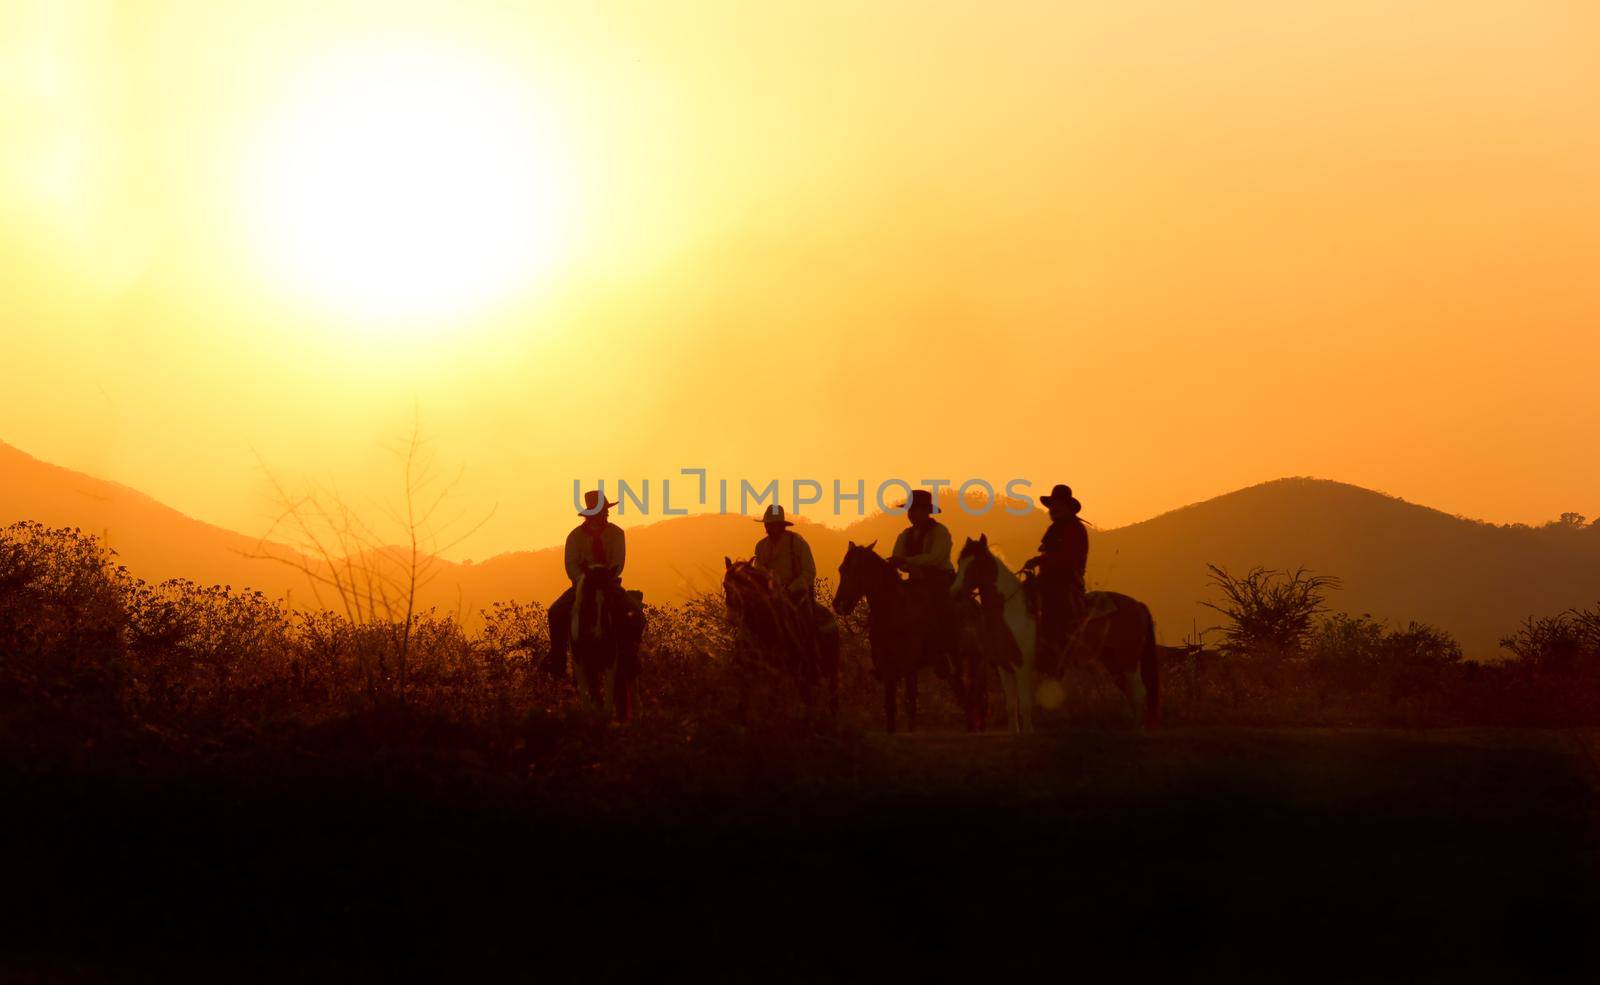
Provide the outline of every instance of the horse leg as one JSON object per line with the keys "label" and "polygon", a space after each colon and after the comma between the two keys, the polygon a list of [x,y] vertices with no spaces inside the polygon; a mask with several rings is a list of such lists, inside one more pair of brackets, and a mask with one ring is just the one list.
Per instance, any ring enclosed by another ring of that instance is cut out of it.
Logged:
{"label": "horse leg", "polygon": [[616,717],[619,722],[628,723],[632,721],[633,713],[633,683],[631,675],[618,670],[615,676],[614,691],[617,713]]}
{"label": "horse leg", "polygon": [[969,731],[980,732],[987,730],[989,698],[986,661],[981,649],[974,647],[968,651],[967,667],[968,723]]}
{"label": "horse leg", "polygon": [[604,672],[601,678],[601,696],[607,720],[615,720],[617,716],[617,705],[615,691],[618,676],[616,664],[612,663]]}
{"label": "horse leg", "polygon": [[757,672],[757,667],[749,651],[738,643],[734,643],[733,656],[733,672],[738,680],[739,695],[738,722],[745,728],[749,728],[750,720],[750,694],[755,688],[754,677]]}
{"label": "horse leg", "polygon": [[1017,699],[1020,716],[1020,732],[1029,733],[1034,732],[1033,715],[1033,707],[1035,702],[1034,691],[1033,669],[1030,664],[1024,663],[1017,668]]}
{"label": "horse leg", "polygon": [[971,712],[971,730],[975,732],[984,732],[988,730],[989,712],[989,692],[987,676],[984,667],[980,665],[974,671],[974,679],[969,693],[972,701]]}
{"label": "horse leg", "polygon": [[918,691],[918,670],[914,667],[906,677],[906,697],[907,705],[908,731],[916,731],[916,726]]}
{"label": "horse leg", "polygon": [[1027,656],[1027,651],[1022,651],[1022,659],[1016,667],[1016,704],[1021,722],[1018,728],[1025,732],[1034,732],[1034,661]]}
{"label": "horse leg", "polygon": [[897,679],[892,675],[884,674],[886,728],[888,733],[893,734],[896,730],[896,695]]}
{"label": "horse leg", "polygon": [[998,669],[1005,708],[1006,727],[1009,731],[1020,732],[1021,724],[1018,703],[1017,681],[1014,668],[1000,667]]}
{"label": "horse leg", "polygon": [[1139,658],[1140,677],[1145,689],[1144,727],[1147,731],[1160,727],[1161,696],[1159,656],[1156,647],[1153,620],[1148,620],[1147,625],[1147,633]]}
{"label": "horse leg", "polygon": [[594,708],[594,692],[590,691],[589,684],[589,668],[575,653],[573,659],[573,682],[578,690],[578,698],[586,708]]}
{"label": "horse leg", "polygon": [[1133,717],[1135,728],[1141,728],[1141,720],[1140,710],[1144,700],[1144,688],[1135,668],[1120,666],[1118,661],[1103,656],[1102,662],[1125,701]]}
{"label": "horse leg", "polygon": [[982,657],[975,645],[964,644],[955,650],[955,674],[962,682],[962,712],[966,712],[966,732],[982,732],[982,714],[989,698],[984,690],[984,673],[982,669]]}
{"label": "horse leg", "polygon": [[817,712],[817,686],[803,675],[798,679],[798,687],[804,716],[803,720],[805,728],[809,730],[813,728]]}
{"label": "horse leg", "polygon": [[829,691],[829,716],[831,725],[837,725],[839,702],[839,682],[840,678],[839,655],[835,651],[829,671],[828,687]]}
{"label": "horse leg", "polygon": [[1138,732],[1143,733],[1145,729],[1144,707],[1147,699],[1146,688],[1142,680],[1136,663],[1127,671],[1129,705],[1134,727]]}

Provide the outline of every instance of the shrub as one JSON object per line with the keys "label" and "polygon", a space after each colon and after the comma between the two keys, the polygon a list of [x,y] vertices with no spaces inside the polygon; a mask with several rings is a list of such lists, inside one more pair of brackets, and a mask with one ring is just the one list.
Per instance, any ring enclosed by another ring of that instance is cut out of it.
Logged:
{"label": "shrub", "polygon": [[1223,650],[1231,655],[1267,659],[1279,659],[1300,655],[1312,630],[1314,617],[1326,610],[1326,592],[1340,587],[1339,579],[1329,576],[1313,575],[1304,567],[1291,572],[1252,568],[1241,576],[1234,576],[1221,566],[1209,565],[1210,581],[1223,595],[1222,603],[1202,602],[1207,606],[1223,614],[1229,622],[1221,628],[1224,636]]}
{"label": "shrub", "polygon": [[1531,669],[1539,672],[1563,674],[1600,672],[1600,605],[1592,610],[1571,610],[1552,616],[1539,618],[1529,617],[1517,631],[1501,640],[1501,645]]}

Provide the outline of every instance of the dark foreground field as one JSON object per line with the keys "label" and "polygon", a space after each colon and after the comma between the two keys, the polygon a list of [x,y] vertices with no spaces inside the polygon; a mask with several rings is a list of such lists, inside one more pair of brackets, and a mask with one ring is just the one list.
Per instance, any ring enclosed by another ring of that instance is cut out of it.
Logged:
{"label": "dark foreground field", "polygon": [[1600,907],[1600,732],[1355,730],[1176,730],[1146,738],[1081,730],[1032,736],[933,734],[783,742],[729,734],[691,755],[656,755],[646,734],[611,740],[606,762],[572,762],[559,781],[530,784],[427,761],[425,733],[374,758],[305,753],[196,773],[62,772],[6,776],[3,845],[5,981],[61,981],[428,978],[549,981],[681,977],[749,981],[996,979],[1020,973],[1046,981],[1112,975],[1118,980],[1421,981],[1596,980]]}

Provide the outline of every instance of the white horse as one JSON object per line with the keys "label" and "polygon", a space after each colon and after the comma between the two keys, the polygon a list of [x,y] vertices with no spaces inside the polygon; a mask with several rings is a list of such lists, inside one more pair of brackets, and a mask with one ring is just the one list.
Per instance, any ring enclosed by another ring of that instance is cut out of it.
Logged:
{"label": "white horse", "polygon": [[1007,722],[1012,731],[1033,732],[1034,675],[1038,626],[1029,612],[1021,581],[990,552],[985,534],[976,541],[967,539],[958,557],[958,565],[951,591],[956,596],[974,590],[978,591],[981,612],[980,635],[986,656],[998,671],[1006,703]]}
{"label": "white horse", "polygon": [[[1072,665],[1093,659],[1103,665],[1128,704],[1134,726],[1142,731],[1159,727],[1161,706],[1159,662],[1153,618],[1144,603],[1120,593],[1101,591],[1087,593],[1083,610],[1074,616],[1071,629],[1058,654],[1039,654],[1037,622],[1028,609],[1022,583],[990,552],[986,536],[974,541],[968,538],[960,554],[958,572],[952,592],[978,590],[983,626],[982,638],[986,655],[999,671],[1014,727],[1019,725],[1012,703],[1014,698],[1021,706],[1020,728],[1030,731],[1036,674],[1044,673],[1044,682],[1036,688],[1046,707],[1056,707],[1064,694],[1064,682],[1055,677]],[[1040,664],[1040,656],[1055,657]]]}

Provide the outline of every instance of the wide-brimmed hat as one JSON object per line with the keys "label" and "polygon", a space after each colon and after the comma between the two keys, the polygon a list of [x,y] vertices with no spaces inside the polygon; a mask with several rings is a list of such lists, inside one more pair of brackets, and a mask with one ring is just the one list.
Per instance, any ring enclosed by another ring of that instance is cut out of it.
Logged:
{"label": "wide-brimmed hat", "polygon": [[597,515],[602,508],[598,505],[604,501],[604,509],[609,509],[618,503],[603,500],[601,491],[593,490],[584,493],[585,508],[579,512],[579,516],[590,516]]}
{"label": "wide-brimmed hat", "polygon": [[1053,488],[1051,493],[1041,497],[1041,502],[1047,507],[1060,503],[1072,513],[1076,514],[1081,511],[1081,503],[1073,496],[1071,488],[1065,484],[1056,484]]}
{"label": "wide-brimmed hat", "polygon": [[781,524],[786,527],[795,525],[786,519],[783,507],[779,504],[773,504],[767,508],[762,517],[755,521],[765,524],[776,523]]}
{"label": "wide-brimmed hat", "polygon": [[903,509],[908,511],[913,508],[921,507],[933,511],[934,505],[931,491],[924,489],[911,490],[910,499],[897,505],[895,509]]}

